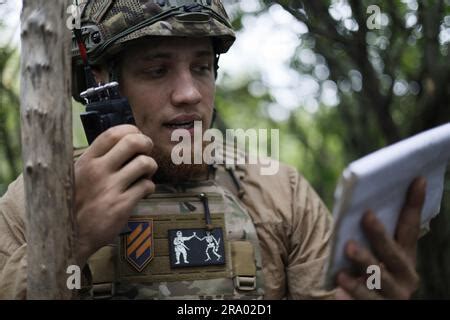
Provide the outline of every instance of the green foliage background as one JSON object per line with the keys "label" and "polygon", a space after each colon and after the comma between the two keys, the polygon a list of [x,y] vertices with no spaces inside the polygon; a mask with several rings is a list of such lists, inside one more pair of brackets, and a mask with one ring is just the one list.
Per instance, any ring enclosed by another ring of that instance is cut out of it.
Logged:
{"label": "green foliage background", "polygon": [[[228,1],[227,5],[237,30],[244,28],[243,19],[267,14],[272,6],[280,6],[308,28],[308,32],[297,36],[302,40],[290,62],[290,68],[299,74],[312,76],[320,87],[316,97],[319,106],[313,113],[301,104],[291,110],[287,119],[280,121],[270,117],[269,106],[277,103],[269,87],[261,81],[260,74],[249,73],[235,81],[233,74],[223,74],[218,87],[216,105],[220,115],[218,125],[222,128],[280,128],[280,159],[294,166],[310,181],[331,210],[333,202],[333,192],[340,174],[347,163],[384,146],[450,120],[450,76],[449,41],[444,42],[442,34],[450,29],[450,0],[403,1],[359,0],[337,1],[318,0],[310,1],[260,1],[253,11],[242,11],[238,1]],[[19,70],[19,55],[14,47],[2,46],[0,53],[0,196],[7,186],[21,171],[18,86]],[[432,231],[419,241],[418,264],[422,282],[417,298],[450,298],[450,175],[446,181],[441,215],[432,222]],[[299,58],[303,49],[310,49],[328,70],[329,76],[325,79],[319,79],[314,72],[316,66],[303,64]],[[378,5],[383,13],[384,21],[380,30],[368,30],[366,23],[368,15],[366,11],[369,5]],[[335,84],[340,103],[332,108],[320,101],[320,94],[330,82]],[[78,117],[82,107],[74,103],[74,146],[81,146],[87,144]],[[351,9],[351,16],[339,19],[330,14],[339,5]],[[257,84],[262,94],[252,94],[251,87]],[[406,23],[410,16],[415,16],[415,23]]]}

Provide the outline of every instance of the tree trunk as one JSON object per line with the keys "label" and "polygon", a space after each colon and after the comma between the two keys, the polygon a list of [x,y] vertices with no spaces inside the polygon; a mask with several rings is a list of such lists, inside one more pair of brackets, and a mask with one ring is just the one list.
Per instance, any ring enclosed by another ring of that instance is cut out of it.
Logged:
{"label": "tree trunk", "polygon": [[73,263],[74,232],[73,205],[73,160],[70,88],[70,32],[66,26],[66,10],[70,1],[24,0],[21,19],[22,29],[21,82],[21,108],[23,172],[25,185],[27,241],[27,262],[28,268],[27,299],[66,299],[71,297],[72,293],[67,287],[67,267]]}

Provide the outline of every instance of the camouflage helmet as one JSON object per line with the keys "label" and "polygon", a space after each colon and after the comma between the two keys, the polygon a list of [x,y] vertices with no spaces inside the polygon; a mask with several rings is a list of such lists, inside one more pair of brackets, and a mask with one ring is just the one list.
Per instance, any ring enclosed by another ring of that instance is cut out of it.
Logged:
{"label": "camouflage helmet", "polygon": [[[81,32],[91,64],[98,64],[108,60],[119,52],[131,41],[150,36],[205,37],[210,37],[214,39],[215,54],[226,53],[236,38],[227,14],[220,0],[88,0],[81,4]],[[80,101],[79,93],[86,89],[83,67],[76,39],[72,38],[72,55],[73,77],[72,93],[75,99]]]}

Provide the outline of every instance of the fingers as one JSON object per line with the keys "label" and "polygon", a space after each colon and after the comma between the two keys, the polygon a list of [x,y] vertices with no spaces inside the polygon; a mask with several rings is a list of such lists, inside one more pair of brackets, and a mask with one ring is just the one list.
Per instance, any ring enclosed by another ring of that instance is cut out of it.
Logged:
{"label": "fingers", "polygon": [[150,179],[156,171],[158,167],[154,159],[148,156],[143,155],[139,155],[133,159],[122,168],[115,176],[123,187],[122,191],[125,191],[128,187],[141,178],[145,178]]}
{"label": "fingers", "polygon": [[415,270],[415,258],[417,242],[420,230],[420,217],[425,198],[426,182],[424,178],[417,178],[410,186],[405,203],[399,217],[395,236],[396,240],[392,239],[387,233],[383,225],[372,211],[367,211],[362,220],[362,226],[371,245],[373,251],[377,258],[367,249],[360,247],[354,242],[350,241],[346,247],[346,253],[353,264],[359,270],[361,275],[367,276],[366,271],[371,264],[380,266],[379,272],[381,288],[376,292],[369,290],[368,285],[364,279],[354,277],[344,272],[338,273],[337,282],[342,289],[341,296],[347,295],[359,299],[378,299],[382,297],[394,299],[409,299],[414,292],[418,288],[419,278]]}
{"label": "fingers", "polygon": [[129,125],[120,125],[112,128],[101,134],[78,160],[75,164],[76,204],[76,211],[79,234],[78,241],[82,244],[84,249],[81,255],[81,260],[86,258],[100,247],[112,241],[124,226],[132,210],[141,199],[155,191],[155,185],[150,179],[158,167],[155,162],[149,155],[153,147],[151,139],[142,134],[137,127]]}
{"label": "fingers", "polygon": [[398,243],[406,252],[410,259],[415,262],[417,241],[420,231],[420,227],[421,213],[425,198],[426,184],[426,180],[421,177],[414,180],[411,184],[409,188],[404,206],[400,214],[395,236]]}
{"label": "fingers", "polygon": [[379,263],[368,250],[364,248],[359,246],[355,241],[349,241],[346,246],[345,252],[349,259],[353,261],[356,266],[361,274],[365,274],[368,266],[373,265],[378,265]]}
{"label": "fingers", "polygon": [[380,290],[383,296],[388,299],[406,300],[410,298],[412,294],[417,288],[415,284],[409,284],[399,283],[389,271],[382,267],[380,269],[381,282],[380,280],[381,286]]}
{"label": "fingers", "polygon": [[337,277],[337,284],[350,296],[355,299],[372,300],[378,300],[382,298],[375,290],[369,290],[367,287],[365,282],[351,276],[345,272],[340,272]]}
{"label": "fingers", "polygon": [[119,169],[126,163],[135,156],[139,154],[147,155],[149,156],[153,147],[153,143],[151,139],[143,134],[139,133],[130,133],[125,136],[103,156],[108,159],[107,160],[106,164],[110,170],[115,171]]}
{"label": "fingers", "polygon": [[155,185],[151,180],[143,178],[137,181],[132,185],[128,188],[128,189],[124,194],[125,199],[130,199],[128,200],[132,203],[136,203],[143,198],[152,193],[155,191]]}
{"label": "fingers", "polygon": [[409,279],[408,282],[412,282],[406,286],[413,288],[413,282],[416,282],[417,276],[415,269],[415,265],[410,260],[403,249],[388,235],[384,229],[384,227],[370,210],[368,213],[364,215],[362,223],[367,236],[377,257],[396,278]]}
{"label": "fingers", "polygon": [[[369,250],[363,247],[359,247],[354,241],[348,241],[346,248],[346,253],[349,258],[357,268],[360,272],[360,274],[365,279],[369,276],[368,269],[369,266],[378,266],[380,269],[380,283],[381,287],[379,292],[383,294],[384,297],[391,299],[409,299],[408,293],[399,286],[396,282],[393,276],[384,266],[384,264],[380,263],[372,254]],[[367,289],[367,284],[365,283],[366,287]]]}
{"label": "fingers", "polygon": [[362,226],[377,257],[386,264],[386,267],[393,272],[405,272],[405,268],[408,264],[408,261],[406,261],[405,256],[401,254],[401,249],[395,242],[386,232],[382,223],[378,220],[373,212],[369,210],[364,216],[362,220]]}
{"label": "fingers", "polygon": [[93,158],[101,157],[105,154],[117,144],[122,138],[128,134],[136,134],[141,132],[136,126],[130,125],[118,125],[111,128],[99,135],[94,141],[90,147],[86,150],[85,154]]}

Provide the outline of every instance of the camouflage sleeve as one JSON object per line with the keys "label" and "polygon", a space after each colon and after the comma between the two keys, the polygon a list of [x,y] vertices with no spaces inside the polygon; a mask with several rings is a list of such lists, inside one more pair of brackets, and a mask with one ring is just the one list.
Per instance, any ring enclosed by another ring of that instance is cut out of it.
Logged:
{"label": "camouflage sleeve", "polygon": [[23,179],[20,175],[17,180],[10,184],[7,192],[0,200],[0,294],[0,299],[26,299],[26,277],[27,273],[26,266],[26,246],[24,220],[24,200]]}
{"label": "camouflage sleeve", "polygon": [[334,297],[334,291],[326,292],[321,289],[324,272],[324,267],[329,254],[330,247],[329,245],[332,229],[332,218],[328,210],[320,198],[306,180],[306,179],[296,172],[291,176],[292,192],[292,229],[290,233],[290,247],[286,271],[288,288],[288,297],[292,299],[321,299]]}

